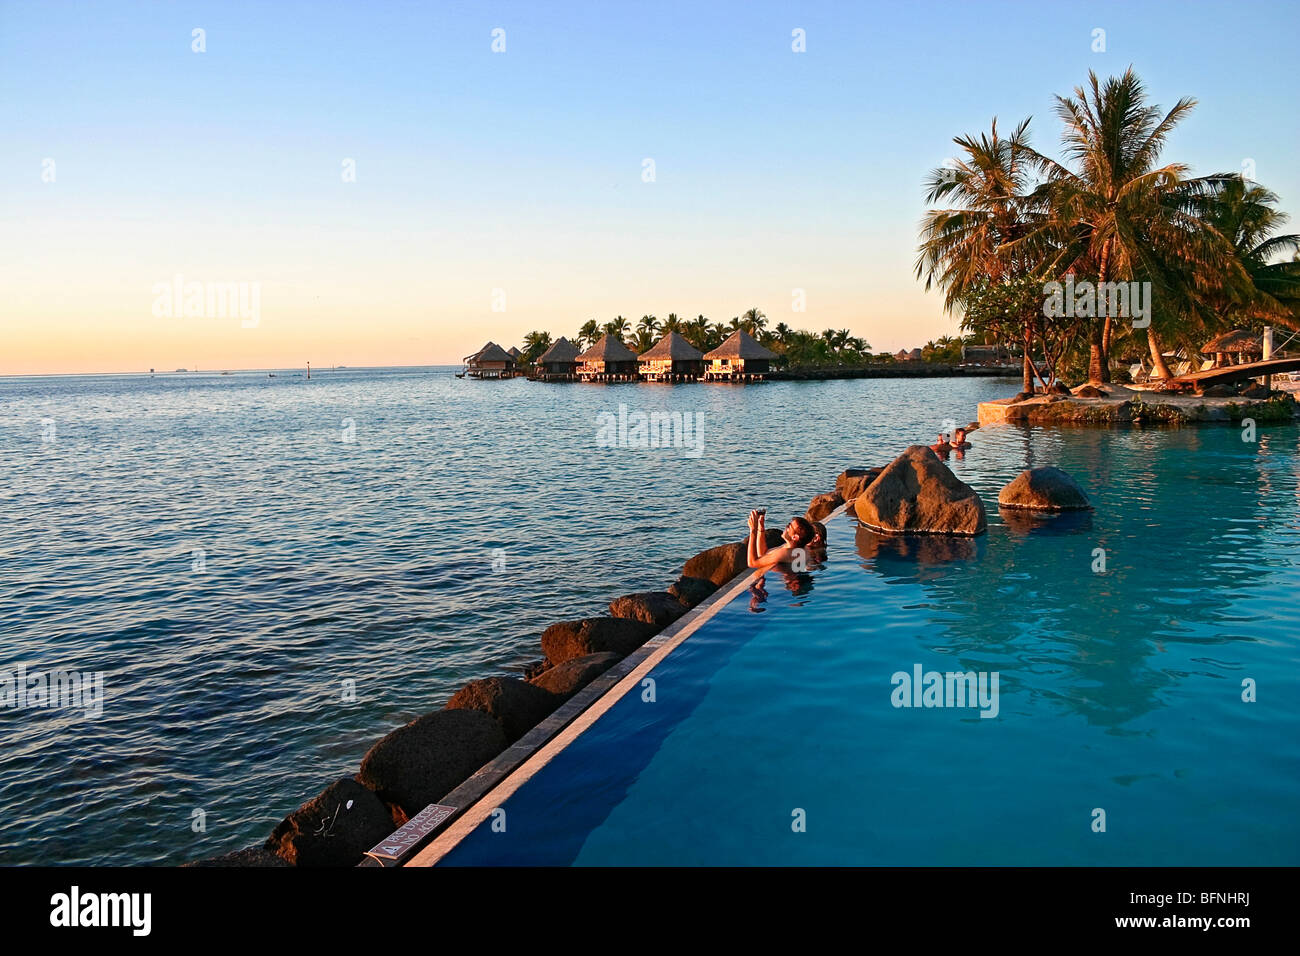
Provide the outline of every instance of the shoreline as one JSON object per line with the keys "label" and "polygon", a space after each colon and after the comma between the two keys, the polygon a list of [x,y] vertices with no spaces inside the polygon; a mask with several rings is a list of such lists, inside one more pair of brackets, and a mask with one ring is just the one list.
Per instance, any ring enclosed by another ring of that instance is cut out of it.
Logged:
{"label": "shoreline", "polygon": [[1293,394],[1277,390],[1267,398],[1217,397],[1172,394],[1108,384],[1100,388],[1106,395],[1098,397],[1058,394],[1039,394],[1020,402],[1010,398],[979,403],[977,419],[980,425],[1007,424],[1078,427],[1101,426],[1162,426],[1171,427],[1207,423],[1233,424],[1247,422],[1258,424],[1277,424],[1293,421],[1297,416],[1297,404]]}

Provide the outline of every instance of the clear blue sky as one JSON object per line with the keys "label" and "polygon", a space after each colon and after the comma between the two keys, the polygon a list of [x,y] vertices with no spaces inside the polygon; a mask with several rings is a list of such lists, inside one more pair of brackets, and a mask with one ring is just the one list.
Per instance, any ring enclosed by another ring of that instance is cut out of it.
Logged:
{"label": "clear blue sky", "polygon": [[[1083,82],[1089,69],[1116,74],[1133,64],[1161,106],[1192,94],[1201,104],[1170,140],[1166,155],[1203,172],[1240,169],[1246,158],[1293,215],[1300,209],[1296,59],[1300,3],[453,3],[222,3],[0,3],[0,332],[0,372],[106,370],[148,367],[452,362],[491,338],[512,345],[533,327],[571,334],[585,319],[675,312],[725,321],[752,305],[796,327],[848,327],[880,349],[915,345],[956,328],[911,274],[925,173],[952,153],[951,137],[1032,116],[1035,145],[1055,153],[1060,131],[1051,98]],[[262,316],[256,329],[221,319],[158,318],[150,313],[154,285],[180,274],[188,280],[260,282]],[[806,290],[807,313],[791,313],[793,288]],[[791,52],[792,29],[806,30],[807,53]],[[206,53],[192,53],[192,29],[206,30]],[[491,30],[506,30],[506,52],[493,54]],[[356,183],[342,182],[341,164],[355,159]],[[1106,52],[1091,51],[1096,27],[1106,30]],[[642,182],[643,159],[655,160],[656,182]],[[42,182],[42,160],[55,160],[56,181]],[[491,311],[493,289],[505,290],[506,311]]]}

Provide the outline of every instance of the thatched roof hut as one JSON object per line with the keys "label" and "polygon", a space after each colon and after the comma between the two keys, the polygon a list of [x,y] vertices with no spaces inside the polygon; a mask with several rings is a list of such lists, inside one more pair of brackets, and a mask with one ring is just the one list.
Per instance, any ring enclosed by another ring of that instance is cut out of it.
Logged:
{"label": "thatched roof hut", "polygon": [[1216,337],[1204,346],[1200,352],[1214,357],[1215,366],[1242,364],[1261,360],[1263,355],[1263,336],[1259,333],[1241,329],[1234,329]]}
{"label": "thatched roof hut", "polygon": [[518,361],[522,356],[522,352],[516,347],[512,346],[506,351],[514,360]]}
{"label": "thatched roof hut", "polygon": [[739,379],[761,377],[769,371],[771,360],[777,358],[777,354],[764,347],[742,329],[738,329],[719,346],[704,355],[704,359],[709,363],[705,373],[706,379]]}
{"label": "thatched roof hut", "polygon": [[535,377],[548,381],[560,380],[565,381],[575,379],[577,372],[577,361],[580,349],[564,337],[560,337],[534,362]]}
{"label": "thatched roof hut", "polygon": [[490,340],[482,349],[464,359],[466,366],[466,374],[474,378],[495,378],[512,377],[516,374],[517,364],[513,356]]}
{"label": "thatched roof hut", "polygon": [[575,363],[578,359],[580,349],[565,337],[561,336],[537,359],[537,363],[543,365],[552,364]]}
{"label": "thatched roof hut", "polygon": [[668,379],[672,380],[696,378],[704,372],[704,354],[691,344],[679,332],[671,331],[640,356],[639,362],[642,374],[648,379],[654,381]]}
{"label": "thatched roof hut", "polygon": [[578,355],[578,374],[585,380],[623,380],[637,377],[637,355],[615,336],[606,334],[587,350]]}

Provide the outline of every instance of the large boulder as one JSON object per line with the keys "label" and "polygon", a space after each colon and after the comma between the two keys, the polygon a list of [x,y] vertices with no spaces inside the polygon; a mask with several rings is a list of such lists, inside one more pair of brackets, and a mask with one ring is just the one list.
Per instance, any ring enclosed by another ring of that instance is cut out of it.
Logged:
{"label": "large boulder", "polygon": [[621,659],[619,655],[606,652],[571,659],[551,668],[534,678],[532,682],[539,688],[562,700],[567,700],[601,674],[617,663]]}
{"label": "large boulder", "polygon": [[851,468],[844,471],[837,477],[835,490],[845,502],[850,502],[857,498],[879,475],[884,470],[880,468],[867,468],[863,469]]}
{"label": "large boulder", "polygon": [[[684,576],[702,578],[709,581],[718,587],[724,586],[738,575],[747,569],[747,539],[739,542],[717,546],[697,554],[687,561],[682,572]],[[766,538],[769,548],[779,546],[783,543],[780,530],[775,528],[767,528]]]}
{"label": "large boulder", "polygon": [[263,847],[291,864],[302,867],[340,867],[355,866],[368,850],[390,834],[394,828],[389,810],[376,795],[352,778],[342,778],[329,786],[320,794],[281,821],[272,832]]}
{"label": "large boulder", "polygon": [[718,590],[718,586],[711,581],[701,578],[682,575],[668,589],[668,593],[687,608],[693,608],[702,602]]}
{"label": "large boulder", "polygon": [[260,845],[230,852],[217,856],[185,863],[181,865],[188,868],[229,867],[287,867],[291,865],[282,857]]}
{"label": "large boulder", "polygon": [[482,711],[499,722],[509,742],[513,743],[548,716],[561,702],[531,683],[512,677],[494,677],[474,681],[459,690],[446,705],[446,710],[465,709]]}
{"label": "large boulder", "polygon": [[384,799],[396,804],[410,817],[444,797],[509,746],[505,733],[496,719],[479,710],[458,709],[437,711],[423,716],[393,731],[372,746],[363,759],[356,779]]}
{"label": "large boulder", "polygon": [[1202,397],[1232,397],[1236,395],[1236,390],[1232,385],[1220,383],[1206,387],[1201,392]]}
{"label": "large boulder", "polygon": [[552,665],[594,653],[611,652],[624,658],[660,630],[654,625],[630,619],[609,617],[560,622],[547,628],[541,638],[542,650]]}
{"label": "large boulder", "polygon": [[666,590],[661,592],[642,592],[622,596],[612,600],[608,606],[610,614],[614,617],[644,622],[662,628],[671,623],[686,612],[687,607]]}
{"label": "large boulder", "polygon": [[816,495],[811,501],[805,516],[809,521],[822,521],[844,503],[845,498],[837,491]]}
{"label": "large boulder", "polygon": [[1091,384],[1085,384],[1074,389],[1073,395],[1077,397],[1092,398],[1105,398],[1109,396],[1109,393]]}
{"label": "large boulder", "polygon": [[1091,506],[1084,491],[1073,478],[1059,468],[1049,466],[1024,470],[1001,490],[998,500],[999,506],[1003,508],[1043,511],[1068,511],[1089,509]]}
{"label": "large boulder", "polygon": [[987,521],[984,506],[977,493],[953,474],[927,446],[916,445],[910,447],[889,465],[856,501],[855,508],[858,519],[870,528],[887,533],[908,533],[976,535],[986,531]]}

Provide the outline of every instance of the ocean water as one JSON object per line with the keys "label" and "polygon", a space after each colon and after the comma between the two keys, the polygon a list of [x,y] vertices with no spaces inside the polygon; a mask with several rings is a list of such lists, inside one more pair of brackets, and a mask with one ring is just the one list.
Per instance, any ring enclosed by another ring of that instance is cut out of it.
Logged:
{"label": "ocean water", "polygon": [[[989,503],[1020,467],[1059,464],[1087,487],[1096,511],[1039,522],[991,512],[989,534],[973,540],[882,539],[846,515],[830,521],[827,560],[804,579],[769,572],[764,593],[741,594],[653,670],[653,701],[638,686],[524,785],[443,860],[448,865],[1297,865],[1300,860],[1300,647],[1300,466],[1295,425],[1262,430],[1256,443],[1229,427],[1166,431],[1030,431],[1004,425],[975,432],[971,451],[950,466]],[[897,707],[895,675],[919,669],[999,678],[995,706]]]}
{"label": "ocean water", "polygon": [[[354,774],[366,749],[388,730],[440,706],[467,680],[516,671],[540,656],[538,636],[553,621],[599,613],[612,596],[670,584],[686,558],[707,546],[743,537],[748,509],[765,505],[774,516],[798,513],[847,466],[880,464],[946,425],[974,418],[976,402],[1009,393],[1016,383],[996,380],[871,380],[750,386],[595,386],[458,380],[445,368],[300,372],[0,378],[0,670],[103,672],[102,715],[67,709],[0,708],[0,863],[106,864],[177,863],[260,842],[280,819],[338,777]],[[598,432],[623,404],[630,416],[657,411],[694,415],[699,448],[601,447]],[[1001,475],[1045,442],[1100,455],[1099,439],[1026,437],[988,442],[980,460]],[[1160,446],[1168,436],[1144,434],[1133,438]],[[1037,572],[1020,568],[1028,592]]]}

